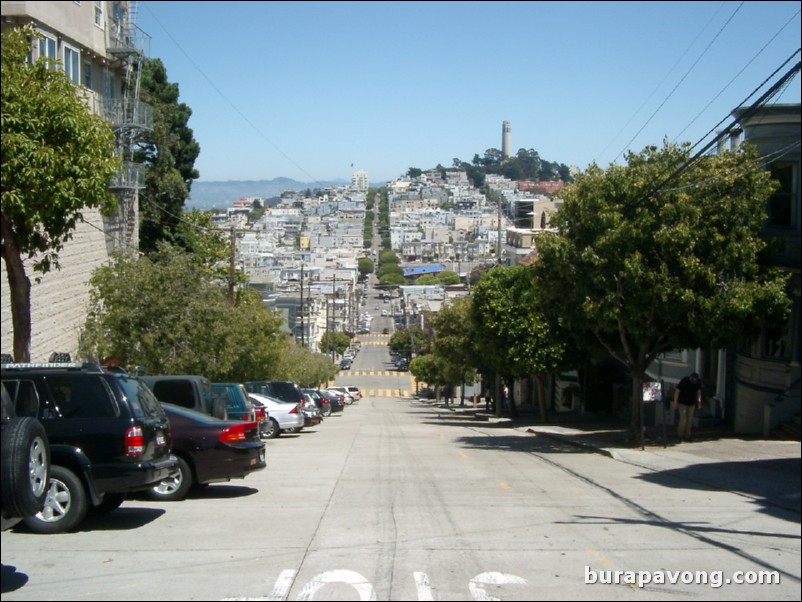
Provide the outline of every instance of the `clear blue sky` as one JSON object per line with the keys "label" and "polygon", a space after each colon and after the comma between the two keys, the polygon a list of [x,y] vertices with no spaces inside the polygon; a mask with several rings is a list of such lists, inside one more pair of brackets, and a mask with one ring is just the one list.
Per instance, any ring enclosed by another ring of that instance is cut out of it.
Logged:
{"label": "clear blue sky", "polygon": [[[149,56],[163,61],[170,81],[179,85],[180,99],[193,110],[189,124],[202,149],[196,164],[202,181],[270,179],[283,176],[302,181],[349,179],[353,169],[365,169],[372,183],[395,178],[412,168],[451,167],[454,157],[469,162],[489,148],[501,148],[502,121],[512,122],[512,150],[535,149],[543,159],[584,168],[594,162],[603,167],[622,160],[624,152],[668,140],[697,142],[759,88],[801,46],[799,2],[203,2],[142,1],[137,25],[151,37]],[[800,102],[800,79],[796,77],[777,102]],[[784,73],[801,58],[798,53],[780,72]]]}

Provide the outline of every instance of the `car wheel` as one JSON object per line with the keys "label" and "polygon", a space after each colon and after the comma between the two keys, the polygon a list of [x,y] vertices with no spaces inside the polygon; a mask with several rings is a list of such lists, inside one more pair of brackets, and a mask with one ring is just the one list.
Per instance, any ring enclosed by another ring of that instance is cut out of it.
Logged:
{"label": "car wheel", "polygon": [[331,416],[332,411],[331,407],[328,403],[323,409],[321,412],[322,416],[327,417]]}
{"label": "car wheel", "polygon": [[264,426],[264,428],[261,434],[262,438],[269,439],[273,439],[279,436],[281,432],[280,428],[276,420],[271,417]]}
{"label": "car wheel", "polygon": [[83,520],[87,512],[87,498],[83,484],[78,476],[70,470],[54,464],[50,471],[49,485],[42,511],[33,516],[24,518],[25,525],[32,531],[42,534],[52,534],[72,530]]}
{"label": "car wheel", "polygon": [[98,516],[107,514],[117,509],[126,500],[126,493],[109,493],[104,495],[104,497],[101,503],[95,506],[93,506],[89,509],[89,513]]}
{"label": "car wheel", "polygon": [[33,417],[14,418],[2,428],[2,510],[5,516],[21,518],[31,516],[42,509],[46,498],[50,467],[50,456],[46,433],[41,423]]}
{"label": "car wheel", "polygon": [[177,457],[178,462],[176,471],[155,486],[148,490],[148,494],[151,499],[159,501],[179,501],[184,499],[187,495],[193,484],[193,478],[191,469],[187,462],[181,457]]}

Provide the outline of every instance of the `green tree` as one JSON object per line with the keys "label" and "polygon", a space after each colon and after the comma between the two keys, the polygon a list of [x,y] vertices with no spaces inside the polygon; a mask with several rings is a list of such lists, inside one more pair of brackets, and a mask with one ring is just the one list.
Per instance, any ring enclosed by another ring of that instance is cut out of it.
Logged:
{"label": "green tree", "polygon": [[375,268],[374,263],[370,258],[366,257],[360,257],[358,260],[358,271],[361,277],[365,277],[373,272]]}
{"label": "green tree", "polygon": [[475,351],[473,344],[475,339],[471,329],[472,298],[468,297],[462,297],[443,305],[440,310],[431,320],[431,327],[433,331],[431,342],[432,353],[441,369],[442,383],[453,387],[475,382],[477,374],[476,365],[474,361]]}
{"label": "green tree", "polygon": [[235,287],[246,283],[248,278],[244,271],[235,267],[232,273],[231,259],[233,250],[231,232],[219,228],[212,221],[213,212],[194,208],[190,211],[182,213],[181,219],[177,225],[174,237],[175,244],[188,253],[193,254],[194,258],[204,266],[211,280],[227,284],[230,298]]}
{"label": "green tree", "polygon": [[431,354],[420,355],[412,360],[409,364],[409,371],[414,376],[418,383],[425,383],[428,385],[436,385],[440,384],[441,380],[439,367],[436,358]]}
{"label": "green tree", "polygon": [[538,237],[537,288],[548,298],[546,308],[581,338],[591,337],[630,371],[632,386],[631,429],[639,430],[642,384],[647,367],[663,352],[691,348],[718,348],[754,337],[763,326],[784,321],[789,305],[784,276],[761,265],[759,257],[767,245],[761,237],[765,203],[773,188],[768,172],[761,167],[755,149],[746,145],[737,151],[690,160],[688,145],[667,145],[661,149],[650,147],[639,154],[630,153],[624,166],[611,166],[606,172],[594,165],[563,190],[564,203],[552,222],[560,232]]}
{"label": "green tree", "polygon": [[389,273],[380,277],[379,284],[383,286],[398,286],[406,284],[406,280],[404,276],[400,273]]}
{"label": "green tree", "polygon": [[155,253],[139,258],[118,255],[112,264],[96,269],[90,279],[90,304],[87,319],[81,335],[79,352],[84,357],[97,360],[114,355],[122,365],[143,367],[150,374],[202,374],[214,380],[252,380],[264,378],[278,362],[287,338],[280,330],[281,320],[279,315],[265,308],[260,296],[248,290],[240,290],[235,307],[229,304],[226,288],[211,282],[207,268],[195,256],[162,242]]}
{"label": "green tree", "polygon": [[319,344],[319,351],[324,354],[329,354],[333,352],[341,356],[350,345],[350,338],[343,332],[328,331],[322,335]]}
{"label": "green tree", "polygon": [[403,270],[398,264],[387,263],[381,264],[377,274],[380,280],[386,276],[395,275],[400,276],[403,280]]}
{"label": "green tree", "polygon": [[459,275],[455,272],[449,270],[445,270],[439,274],[437,278],[439,283],[445,285],[453,285],[460,284],[461,280]]}
{"label": "green tree", "polygon": [[[509,382],[516,378],[534,374],[538,381],[538,395],[541,419],[546,420],[546,405],[543,390],[543,380],[544,376],[564,366],[569,358],[569,337],[547,319],[542,311],[538,288],[534,286],[532,270],[526,266],[498,267],[485,273],[473,289],[472,317],[475,354],[483,374],[499,375]],[[514,400],[511,400],[511,412],[516,413]]]}
{"label": "green tree", "polygon": [[410,167],[408,170],[406,175],[411,178],[416,178],[420,177],[423,173],[421,169],[413,167]]}
{"label": "green tree", "polygon": [[258,221],[264,214],[266,210],[259,199],[255,199],[250,212],[248,218],[251,223]]}
{"label": "green tree", "polygon": [[390,350],[406,358],[408,365],[411,360],[413,353],[416,355],[428,353],[429,342],[425,333],[418,327],[412,327],[400,330],[396,330],[392,335],[388,345]]}
{"label": "green tree", "polygon": [[304,388],[317,387],[333,379],[336,375],[336,367],[329,356],[320,353],[316,353],[293,343],[289,343],[281,355],[281,359],[271,373],[265,373],[264,378],[272,380],[285,380],[295,382]]}
{"label": "green tree", "polygon": [[107,187],[120,163],[115,154],[115,140],[110,125],[90,110],[81,88],[75,87],[61,69],[54,69],[50,60],[38,60],[34,65],[27,61],[33,39],[38,35],[31,26],[4,31],[2,35],[2,137],[2,207],[0,211],[1,253],[7,269],[13,330],[13,350],[16,361],[30,361],[31,327],[31,283],[24,260],[31,260],[30,268],[41,276],[59,267],[59,252],[70,239],[86,208],[99,208],[104,212],[111,212],[117,203]]}
{"label": "green tree", "polygon": [[378,259],[380,267],[389,264],[393,264],[397,265],[400,261],[397,255],[394,251],[390,250],[384,250],[379,253]]}
{"label": "green tree", "polygon": [[137,160],[144,162],[150,168],[146,171],[145,187],[140,193],[140,249],[147,253],[154,251],[159,241],[173,242],[180,220],[185,201],[189,196],[192,181],[200,176],[194,165],[200,151],[200,146],[194,138],[193,131],[187,125],[193,111],[184,103],[179,103],[179,89],[177,84],[168,82],[166,69],[160,59],[150,59],[143,63],[141,79],[141,99],[152,107],[154,119],[152,130],[144,133],[138,141]]}

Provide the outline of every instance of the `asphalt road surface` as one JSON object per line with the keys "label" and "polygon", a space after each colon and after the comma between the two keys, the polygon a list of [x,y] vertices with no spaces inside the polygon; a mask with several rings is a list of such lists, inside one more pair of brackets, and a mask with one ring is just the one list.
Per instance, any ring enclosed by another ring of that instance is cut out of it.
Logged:
{"label": "asphalt road surface", "polygon": [[352,371],[340,375],[336,384],[357,384],[369,395],[316,427],[266,442],[268,468],[241,481],[208,486],[181,503],[159,503],[136,497],[108,516],[87,519],[78,532],[46,536],[15,529],[2,533],[2,600],[524,600],[611,599],[800,600],[800,516],[792,512],[770,511],[735,493],[700,488],[671,474],[660,475],[646,469],[489,422],[466,421],[429,402],[416,400],[410,374],[390,372],[388,352],[380,337],[367,337]]}

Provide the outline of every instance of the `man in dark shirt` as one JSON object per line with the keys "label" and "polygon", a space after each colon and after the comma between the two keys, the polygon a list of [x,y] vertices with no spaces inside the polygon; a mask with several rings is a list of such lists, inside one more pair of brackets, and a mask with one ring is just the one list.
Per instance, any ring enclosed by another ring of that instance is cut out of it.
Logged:
{"label": "man in dark shirt", "polygon": [[678,434],[681,441],[686,441],[690,439],[694,413],[695,408],[701,408],[702,400],[702,392],[701,381],[698,374],[694,372],[689,376],[683,377],[675,389],[674,400],[674,408],[679,411]]}

